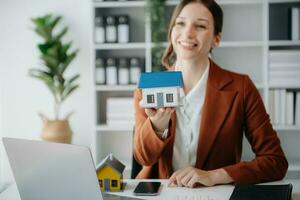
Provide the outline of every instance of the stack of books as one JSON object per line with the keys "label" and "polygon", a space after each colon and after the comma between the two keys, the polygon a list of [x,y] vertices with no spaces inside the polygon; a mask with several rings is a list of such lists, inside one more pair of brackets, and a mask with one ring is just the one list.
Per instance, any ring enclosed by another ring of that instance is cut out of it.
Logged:
{"label": "stack of books", "polygon": [[271,87],[276,88],[284,87],[285,88],[296,88],[300,86],[300,81],[299,76],[300,78],[300,51],[298,50],[271,50],[269,53],[269,83]]}
{"label": "stack of books", "polygon": [[269,114],[273,125],[278,125],[291,126],[295,125],[299,126],[300,124],[300,90],[295,89],[295,90],[291,89],[285,90],[287,89],[271,89],[269,92]]}
{"label": "stack of books", "polygon": [[133,98],[125,97],[112,97],[107,99],[107,108],[106,119],[107,125],[114,126],[118,126],[133,127],[134,123],[134,102]]}

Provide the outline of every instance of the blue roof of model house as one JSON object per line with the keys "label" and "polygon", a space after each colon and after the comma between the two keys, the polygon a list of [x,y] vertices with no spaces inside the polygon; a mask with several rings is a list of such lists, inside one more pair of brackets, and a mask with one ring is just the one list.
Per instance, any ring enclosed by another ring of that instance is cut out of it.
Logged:
{"label": "blue roof of model house", "polygon": [[182,73],[177,71],[175,72],[150,72],[142,73],[139,80],[138,88],[148,88],[167,87],[183,87],[183,82]]}

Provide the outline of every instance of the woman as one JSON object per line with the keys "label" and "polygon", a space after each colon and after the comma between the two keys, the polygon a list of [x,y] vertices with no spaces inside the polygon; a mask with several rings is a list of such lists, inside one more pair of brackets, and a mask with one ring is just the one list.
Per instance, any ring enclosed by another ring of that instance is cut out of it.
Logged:
{"label": "woman", "polygon": [[[288,164],[275,131],[273,129],[258,90],[248,76],[227,71],[221,68],[209,58],[209,53],[220,44],[223,18],[222,8],[213,0],[183,0],[176,8],[171,19],[168,37],[170,43],[164,54],[163,63],[170,71],[181,71],[183,75],[184,91],[183,106],[178,108],[142,109],[139,105],[142,96],[140,90],[135,90],[135,106],[136,112],[135,116],[134,155],[136,159],[143,167],[137,178],[149,178],[154,165],[158,164],[158,178],[169,178],[169,184],[187,187],[194,187],[198,185],[212,186],[218,184],[234,183],[245,184],[264,182],[282,179],[287,171]],[[254,160],[241,162],[243,132],[248,140],[256,156]]]}

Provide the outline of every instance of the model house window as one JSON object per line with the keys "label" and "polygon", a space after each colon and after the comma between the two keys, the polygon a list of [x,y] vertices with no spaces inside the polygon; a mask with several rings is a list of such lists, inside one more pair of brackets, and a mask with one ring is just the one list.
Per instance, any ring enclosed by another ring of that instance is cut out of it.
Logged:
{"label": "model house window", "polygon": [[173,94],[166,94],[166,101],[169,102],[173,102]]}
{"label": "model house window", "polygon": [[101,180],[99,180],[99,183],[100,187],[103,187],[103,181]]}
{"label": "model house window", "polygon": [[118,185],[118,184],[117,180],[111,180],[111,187],[117,187]]}
{"label": "model house window", "polygon": [[147,95],[147,103],[154,103],[154,95]]}

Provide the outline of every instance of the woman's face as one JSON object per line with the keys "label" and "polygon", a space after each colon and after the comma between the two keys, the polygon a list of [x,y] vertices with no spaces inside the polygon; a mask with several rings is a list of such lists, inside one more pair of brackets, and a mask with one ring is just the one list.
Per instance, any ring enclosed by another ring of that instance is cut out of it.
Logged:
{"label": "woman's face", "polygon": [[207,57],[211,48],[218,45],[220,40],[220,36],[214,36],[214,24],[213,17],[209,10],[203,5],[200,3],[194,2],[190,3],[184,7],[176,19],[171,34],[171,40],[174,50],[176,54],[177,60],[194,60],[201,59]]}

